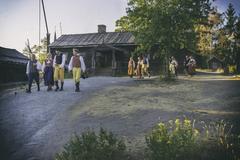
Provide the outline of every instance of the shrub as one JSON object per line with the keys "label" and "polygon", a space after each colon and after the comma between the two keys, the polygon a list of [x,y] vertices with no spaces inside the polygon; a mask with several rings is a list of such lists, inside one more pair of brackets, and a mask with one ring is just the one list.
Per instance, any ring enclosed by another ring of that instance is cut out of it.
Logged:
{"label": "shrub", "polygon": [[174,124],[172,120],[167,123],[159,123],[153,130],[146,138],[147,148],[146,157],[150,160],[184,160],[188,159],[195,160],[203,160],[201,159],[210,160],[240,160],[240,136],[231,133],[232,126],[228,124],[223,121],[211,123],[207,125],[203,122],[199,124],[200,129],[196,129],[195,125],[195,121],[191,121],[187,119],[183,120],[176,119]]}
{"label": "shrub", "polygon": [[231,65],[229,66],[228,67],[229,73],[233,73],[232,74],[236,73],[237,69],[237,66],[235,65]]}
{"label": "shrub", "polygon": [[223,121],[219,121],[221,122],[212,122],[208,125],[206,125],[203,121],[204,126],[203,127],[202,137],[203,137],[201,142],[199,145],[202,159],[221,160],[239,160],[240,158],[240,136],[236,134],[233,134],[231,130],[233,126]]}
{"label": "shrub", "polygon": [[79,136],[75,135],[70,141],[69,143],[65,145],[64,149],[61,153],[57,154],[55,159],[58,160],[120,160],[124,159],[125,155],[126,147],[122,140],[120,140],[110,132],[108,132],[101,128],[100,132],[97,136],[94,131],[88,130],[84,132]]}
{"label": "shrub", "polygon": [[171,121],[165,124],[164,123],[160,123],[155,127],[150,135],[146,137],[147,149],[147,157],[151,160],[165,160],[182,159],[186,159],[193,154],[196,148],[196,143],[199,137],[199,132],[198,130],[194,128],[194,122],[189,121],[191,120],[186,119],[183,121],[178,120],[177,118],[175,122]]}

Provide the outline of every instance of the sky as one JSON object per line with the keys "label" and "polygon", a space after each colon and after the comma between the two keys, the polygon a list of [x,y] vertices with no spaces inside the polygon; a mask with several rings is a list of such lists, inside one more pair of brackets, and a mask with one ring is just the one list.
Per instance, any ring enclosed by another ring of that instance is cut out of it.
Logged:
{"label": "sky", "polygon": [[[49,31],[51,34],[51,42],[52,42],[55,29],[56,28],[57,37],[60,36],[60,22],[62,27],[62,34],[76,34],[97,32],[97,24],[106,24],[108,32],[114,31],[115,27],[115,21],[126,14],[127,0],[44,0],[47,17]],[[16,49],[21,52],[25,46],[25,42],[29,39],[31,45],[38,44],[39,36],[39,0],[0,0],[0,46],[10,48]],[[225,11],[227,7],[230,2],[233,4],[235,9],[240,13],[240,0],[216,0],[215,5],[217,5],[220,11],[221,12]],[[46,32],[43,14],[42,13],[41,20],[41,39],[46,35]]]}

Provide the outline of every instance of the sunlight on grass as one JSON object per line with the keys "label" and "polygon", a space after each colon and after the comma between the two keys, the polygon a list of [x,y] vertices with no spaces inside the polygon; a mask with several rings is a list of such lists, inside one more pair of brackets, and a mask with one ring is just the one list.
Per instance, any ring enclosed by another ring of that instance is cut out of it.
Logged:
{"label": "sunlight on grass", "polygon": [[196,110],[192,110],[195,112],[205,114],[220,115],[240,115],[240,112],[239,112],[233,111],[235,112],[229,111],[224,111],[216,110],[212,110],[206,109],[208,110],[204,109],[198,109]]}
{"label": "sunlight on grass", "polygon": [[215,70],[211,69],[201,69],[199,68],[195,70],[198,72],[203,72],[210,73],[208,72],[213,73],[211,72],[216,73],[224,73],[224,70],[219,68],[220,69]]}

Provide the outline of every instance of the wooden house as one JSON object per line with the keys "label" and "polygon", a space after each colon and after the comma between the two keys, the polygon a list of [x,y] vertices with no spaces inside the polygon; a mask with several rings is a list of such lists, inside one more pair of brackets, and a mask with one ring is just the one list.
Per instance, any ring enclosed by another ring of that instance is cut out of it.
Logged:
{"label": "wooden house", "polygon": [[67,34],[61,36],[48,46],[52,54],[56,50],[64,52],[67,56],[67,64],[72,56],[72,49],[76,47],[84,58],[88,71],[94,74],[105,75],[110,75],[115,76],[123,73],[127,73],[127,66],[129,58],[136,47],[136,45],[134,42],[135,39],[132,33],[128,32],[106,32],[106,25],[98,25],[98,33],[74,34]]}
{"label": "wooden house", "polygon": [[26,66],[28,59],[29,58],[23,55],[23,54],[14,49],[4,48],[5,47],[0,47],[0,66],[1,70],[0,75],[1,73],[0,79],[0,83],[6,83],[10,82],[23,81],[27,80],[26,73]]}
{"label": "wooden house", "polygon": [[223,62],[219,59],[217,57],[213,57],[208,60],[208,65],[209,69],[217,70],[218,69],[222,69],[223,67]]}

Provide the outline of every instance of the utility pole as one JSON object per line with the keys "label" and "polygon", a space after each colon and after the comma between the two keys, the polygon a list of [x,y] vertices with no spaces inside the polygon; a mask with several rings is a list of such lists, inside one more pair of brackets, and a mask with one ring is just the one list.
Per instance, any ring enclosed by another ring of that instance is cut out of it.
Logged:
{"label": "utility pole", "polygon": [[44,2],[45,1],[41,0],[43,9],[44,16],[46,29],[47,33],[46,35],[47,41],[47,54],[49,51],[50,37],[50,34],[48,30],[48,26],[47,21],[45,9]]}

